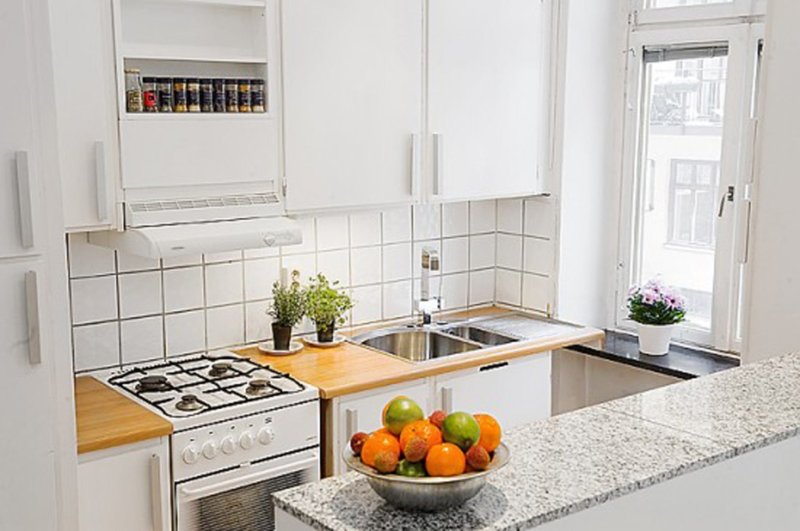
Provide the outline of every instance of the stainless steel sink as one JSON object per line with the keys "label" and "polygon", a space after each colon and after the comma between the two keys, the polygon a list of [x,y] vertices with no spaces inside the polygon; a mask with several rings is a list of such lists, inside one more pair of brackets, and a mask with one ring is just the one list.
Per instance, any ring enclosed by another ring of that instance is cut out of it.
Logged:
{"label": "stainless steel sink", "polygon": [[457,337],[473,341],[485,346],[493,346],[502,345],[518,341],[518,339],[505,335],[465,324],[442,329],[442,332]]}
{"label": "stainless steel sink", "polygon": [[406,329],[387,329],[368,333],[358,337],[354,338],[355,342],[415,362],[430,360],[475,350],[482,348],[481,344],[447,335],[434,330]]}

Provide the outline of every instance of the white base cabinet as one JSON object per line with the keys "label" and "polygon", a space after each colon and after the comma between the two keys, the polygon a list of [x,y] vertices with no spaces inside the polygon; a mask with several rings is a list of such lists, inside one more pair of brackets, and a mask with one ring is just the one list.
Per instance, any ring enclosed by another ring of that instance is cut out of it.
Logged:
{"label": "white base cabinet", "polygon": [[81,531],[168,531],[171,527],[169,457],[169,439],[165,437],[110,449],[80,455],[78,470],[79,521]]}

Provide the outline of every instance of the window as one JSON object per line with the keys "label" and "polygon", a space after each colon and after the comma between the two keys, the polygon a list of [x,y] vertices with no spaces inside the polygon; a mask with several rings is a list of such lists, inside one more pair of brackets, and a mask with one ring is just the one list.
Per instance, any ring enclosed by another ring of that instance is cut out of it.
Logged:
{"label": "window", "polygon": [[729,3],[734,0],[647,0],[647,8],[654,8],[677,7],[690,6],[724,3]]}
{"label": "window", "polygon": [[668,231],[668,244],[713,250],[714,240],[714,209],[719,177],[719,161],[671,159]]}

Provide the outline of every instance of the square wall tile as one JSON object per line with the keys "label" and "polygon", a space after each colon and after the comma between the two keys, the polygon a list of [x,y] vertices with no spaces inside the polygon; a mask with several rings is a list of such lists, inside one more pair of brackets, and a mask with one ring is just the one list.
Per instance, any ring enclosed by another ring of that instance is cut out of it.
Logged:
{"label": "square wall tile", "polygon": [[381,216],[380,212],[364,212],[350,215],[350,243],[351,247],[357,247],[381,245]]}
{"label": "square wall tile", "polygon": [[469,267],[469,246],[467,237],[445,239],[442,241],[441,264],[442,273],[444,274],[467,271]]}
{"label": "square wall tile", "polygon": [[186,255],[188,256],[183,256],[168,258],[164,258],[162,261],[162,265],[164,269],[171,268],[192,266],[203,265],[203,255]]}
{"label": "square wall tile", "polygon": [[497,230],[503,232],[515,234],[523,234],[523,199],[504,199],[497,201]]}
{"label": "square wall tile", "polygon": [[119,346],[119,326],[117,322],[110,322],[94,325],[78,326],[73,329],[74,367],[76,371],[94,370],[118,365],[120,361]]}
{"label": "square wall tile", "polygon": [[192,309],[202,308],[204,304],[204,290],[203,267],[194,267],[164,270],[163,275],[164,302],[165,312],[171,312]]}
{"label": "square wall tile", "polygon": [[244,274],[245,300],[249,301],[266,299],[272,297],[272,288],[274,283],[280,280],[280,259],[277,257],[263,259],[249,260],[244,261]]}
{"label": "square wall tile", "polygon": [[521,270],[522,268],[523,237],[521,236],[497,233],[497,266],[510,269]]}
{"label": "square wall tile", "polygon": [[265,248],[251,249],[245,249],[243,255],[245,260],[252,259],[264,258],[277,257],[280,255],[280,247],[263,247]]}
{"label": "square wall tile", "polygon": [[290,280],[292,271],[297,270],[300,274],[300,280],[302,284],[306,284],[311,276],[316,274],[316,255],[312,253],[313,254],[307,254],[286,256],[282,257],[282,268],[286,268],[288,277]]}
{"label": "square wall tile", "polygon": [[206,336],[205,325],[205,312],[202,310],[194,311],[169,315],[165,316],[166,344],[166,356],[175,356],[192,353],[201,352],[205,350],[205,340]]}
{"label": "square wall tile", "polygon": [[70,280],[71,293],[72,321],[74,325],[102,321],[117,319],[117,292],[116,277],[112,276],[96,277]]}
{"label": "square wall tile", "polygon": [[459,308],[465,308],[468,304],[468,291],[469,277],[468,273],[460,273],[458,274],[442,276],[440,280],[441,286],[441,290],[443,301],[443,309],[448,310]]}
{"label": "square wall tile", "polygon": [[495,263],[495,233],[476,236],[470,236],[470,270],[494,267]]}
{"label": "square wall tile", "polygon": [[122,273],[153,270],[159,269],[161,266],[160,260],[128,254],[121,251],[117,253],[118,261],[118,271]]}
{"label": "square wall tile", "polygon": [[71,278],[90,276],[113,274],[115,273],[115,255],[113,250],[88,243],[88,238],[86,233],[71,234],[68,236],[69,254],[69,274]]}
{"label": "square wall tile", "polygon": [[522,303],[523,307],[541,312],[546,312],[552,307],[553,297],[553,289],[551,280],[548,278],[525,273],[523,277],[523,296]]}
{"label": "square wall tile", "polygon": [[534,198],[525,201],[525,217],[524,232],[526,236],[531,236],[549,239],[553,239],[555,234],[555,228],[556,216],[552,198]]}
{"label": "square wall tile", "polygon": [[350,252],[351,285],[356,286],[371,284],[377,284],[381,282],[381,247],[374,247],[353,248]]}
{"label": "square wall tile", "polygon": [[[441,296],[440,288],[442,283],[440,283],[441,277],[438,273],[430,275],[429,280],[429,297],[436,297]],[[421,300],[421,278],[412,279],[412,299],[413,305],[412,310],[416,312],[417,301]]]}
{"label": "square wall tile", "polygon": [[350,286],[350,254],[346,248],[341,250],[321,252],[317,254],[317,270],[326,276],[331,283],[335,281],[339,281],[339,287],[345,287]]}
{"label": "square wall tile", "polygon": [[312,253],[316,251],[316,225],[314,217],[304,217],[295,219],[300,224],[302,235],[302,243],[293,245],[284,246],[280,249],[284,256],[289,255]]}
{"label": "square wall tile", "polygon": [[163,324],[161,316],[122,321],[120,325],[121,333],[121,355],[123,364],[129,364],[161,358],[164,356],[163,339]]}
{"label": "square wall tile", "polygon": [[478,201],[470,202],[470,234],[480,234],[496,231],[496,204],[495,200],[486,200],[484,201]]}
{"label": "square wall tile", "polygon": [[386,245],[383,248],[383,282],[390,282],[410,278],[412,270],[411,262],[412,258],[412,247],[410,243],[400,243],[402,244]]}
{"label": "square wall tile", "polygon": [[345,249],[349,247],[349,224],[347,216],[325,216],[316,219],[317,250],[322,251],[330,250]]}
{"label": "square wall tile", "polygon": [[149,315],[162,314],[161,271],[148,272],[132,273],[119,275],[120,317],[125,318],[137,317]]}
{"label": "square wall tile", "polygon": [[497,269],[496,282],[497,302],[515,306],[521,306],[522,273],[518,271],[510,271],[503,269]]}
{"label": "square wall tile", "polygon": [[266,313],[270,306],[271,301],[261,301],[257,302],[250,302],[245,305],[245,338],[247,343],[253,343],[267,340],[272,338],[272,330],[271,328],[272,318]]}
{"label": "square wall tile", "polygon": [[204,263],[209,264],[213,264],[231,262],[238,261],[242,260],[243,256],[242,251],[227,251],[225,252],[213,253],[204,255]]}
{"label": "square wall tile", "polygon": [[205,269],[206,293],[206,302],[208,306],[222,305],[243,301],[243,267],[241,262],[234,262],[232,263],[227,263],[208,265]]}
{"label": "square wall tile", "polygon": [[403,207],[395,209],[389,210],[383,212],[382,217],[383,244],[406,242],[411,240],[411,207]]}
{"label": "square wall tile", "polygon": [[442,205],[442,237],[466,236],[469,231],[469,203],[465,202],[460,202],[456,203],[448,203]]}
{"label": "square wall tile", "polygon": [[382,288],[378,285],[353,288],[351,295],[354,301],[354,306],[352,310],[353,324],[357,325],[371,322],[380,321],[382,317]]}
{"label": "square wall tile", "polygon": [[413,234],[414,240],[425,240],[439,238],[441,237],[441,206],[437,204],[428,204],[424,205],[415,205],[413,208]]}
{"label": "square wall tile", "polygon": [[392,319],[406,317],[410,316],[412,312],[412,293],[411,280],[407,281],[383,284],[383,319]]}
{"label": "square wall tile", "polygon": [[240,345],[244,343],[244,304],[214,308],[209,308],[206,315],[207,319],[207,346],[209,350],[222,348]]}
{"label": "square wall tile", "polygon": [[[418,241],[414,242],[412,254],[412,273],[414,278],[418,278],[421,276],[422,266],[421,264],[422,260],[422,255],[423,249],[429,249],[434,250],[439,254],[440,260],[440,271],[441,269],[441,258],[442,254],[441,245],[441,240]],[[432,275],[437,275],[441,272],[431,272]]]}
{"label": "square wall tile", "polygon": [[494,301],[495,283],[495,269],[487,269],[480,271],[473,271],[469,273],[469,304],[474,305],[490,303]]}
{"label": "square wall tile", "polygon": [[553,241],[526,237],[524,244],[524,270],[529,273],[534,273],[545,276],[552,275],[555,264],[554,245]]}

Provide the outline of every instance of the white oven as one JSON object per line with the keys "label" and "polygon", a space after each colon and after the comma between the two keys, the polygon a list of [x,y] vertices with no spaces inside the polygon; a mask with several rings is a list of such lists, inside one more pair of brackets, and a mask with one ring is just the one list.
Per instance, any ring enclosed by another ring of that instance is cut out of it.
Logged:
{"label": "white oven", "polygon": [[174,494],[177,531],[271,531],[275,529],[273,504],[271,494],[284,489],[317,480],[320,476],[318,450],[305,450],[297,453],[275,458],[252,464],[243,465],[233,469],[176,484]]}

